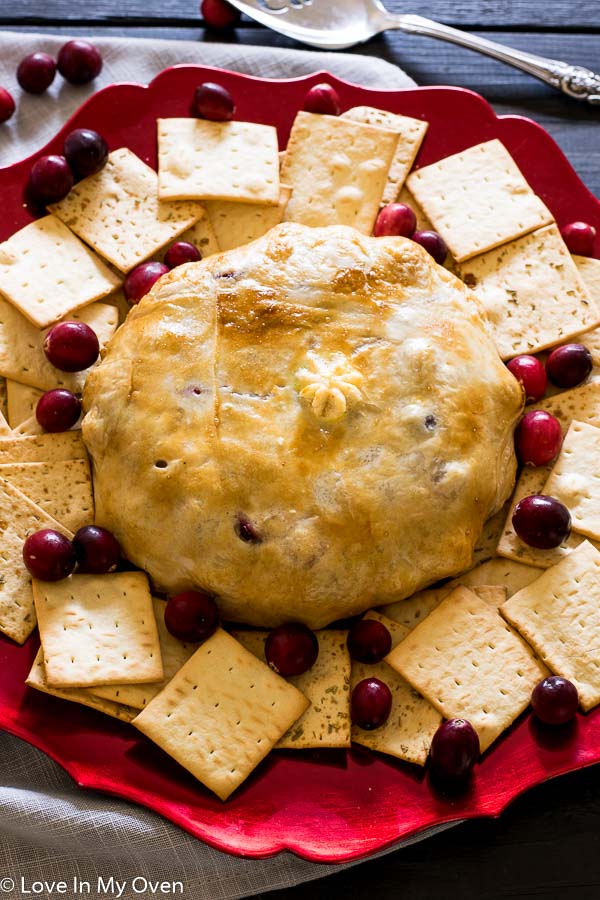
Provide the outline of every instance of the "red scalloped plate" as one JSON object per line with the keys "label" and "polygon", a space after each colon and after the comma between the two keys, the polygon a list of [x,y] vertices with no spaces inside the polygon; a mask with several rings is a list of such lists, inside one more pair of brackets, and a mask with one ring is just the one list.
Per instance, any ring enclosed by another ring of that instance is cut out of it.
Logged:
{"label": "red scalloped plate", "polygon": [[[436,794],[422,770],[356,747],[350,750],[271,754],[225,805],[133,728],[88,709],[29,690],[23,685],[38,646],[34,637],[23,648],[0,638],[0,727],[33,744],[55,759],[82,787],[98,789],[148,807],[213,846],[236,855],[259,858],[287,849],[313,861],[338,862],[360,858],[433,826],[473,817],[498,815],[518,794],[547,779],[600,761],[600,709],[578,717],[572,727],[553,732],[537,726],[531,716],[525,715],[481,760],[468,793],[451,801]],[[64,135],[74,127],[92,127],[105,134],[112,150],[125,144],[152,165],[156,165],[155,118],[187,115],[193,88],[204,80],[217,80],[226,85],[237,99],[238,119],[276,124],[282,147],[308,87],[325,79],[337,87],[343,107],[368,104],[429,121],[430,127],[417,161],[421,166],[485,140],[498,137],[506,145],[532,185],[562,225],[571,220],[587,220],[599,228],[595,254],[600,258],[600,204],[587,190],[550,136],[532,121],[519,117],[496,117],[489,105],[475,93],[455,88],[428,88],[400,91],[376,91],[345,83],[324,73],[297,80],[273,82],[204,67],[181,66],[164,71],[148,87],[132,84],[113,85],[92,96],[41,153],[61,152]],[[3,199],[0,238],[4,239],[31,220],[23,201],[23,190],[32,160],[28,160],[0,170],[0,192]]]}

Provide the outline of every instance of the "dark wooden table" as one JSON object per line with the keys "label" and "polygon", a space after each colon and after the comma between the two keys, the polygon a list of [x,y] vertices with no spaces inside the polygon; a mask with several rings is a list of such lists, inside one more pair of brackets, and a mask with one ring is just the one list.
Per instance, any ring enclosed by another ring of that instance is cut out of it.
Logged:
{"label": "dark wooden table", "polygon": [[[600,765],[540,786],[516,802],[499,820],[470,822],[416,845],[298,888],[268,894],[274,900],[327,900],[368,898],[414,900],[513,900],[598,900],[600,896]],[[469,87],[484,95],[499,112],[528,115],[544,126],[559,143],[588,187],[600,195],[600,108],[594,110],[570,100],[533,79],[479,55],[438,42],[390,32],[355,51],[384,58],[405,68],[420,84],[448,84]],[[600,71],[600,0],[431,0],[425,6],[412,0],[386,0],[389,10],[415,12],[521,49],[566,60]],[[201,40],[205,38],[196,0],[16,0],[0,0],[0,27],[74,34],[109,34]],[[291,42],[246,21],[229,40],[268,46],[292,46]]]}

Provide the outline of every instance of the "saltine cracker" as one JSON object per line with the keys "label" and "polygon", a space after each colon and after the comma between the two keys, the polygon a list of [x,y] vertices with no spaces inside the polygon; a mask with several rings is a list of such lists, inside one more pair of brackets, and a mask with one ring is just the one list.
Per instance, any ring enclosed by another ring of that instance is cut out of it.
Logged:
{"label": "saltine cracker", "polygon": [[126,147],[111,152],[103,169],[77,183],[63,200],[49,207],[58,217],[102,256],[125,274],[191,227],[203,214],[203,207],[193,200],[171,203],[160,201],[158,197],[158,178],[157,173]]}
{"label": "saltine cracker", "polygon": [[509,599],[502,607],[502,613],[539,655],[551,671],[568,679],[577,687],[581,706],[586,711],[600,703],[600,552],[588,542],[584,542],[567,557],[545,572],[533,583]]}
{"label": "saltine cracker", "polygon": [[506,625],[501,615],[466,587],[457,588],[386,657],[386,661],[414,686],[446,718],[462,717],[467,719],[478,733],[482,753],[529,705],[532,690],[546,672],[525,643]]}
{"label": "saltine cracker", "polygon": [[37,328],[46,328],[72,312],[113,292],[121,280],[56,216],[48,215],[30,223],[0,245],[0,292]]}
{"label": "saltine cracker", "polygon": [[220,629],[205,642],[179,671],[161,693],[156,696],[134,720],[133,724],[224,801],[250,774],[308,707],[309,700],[224,631]]}
{"label": "saltine cracker", "polygon": [[380,205],[388,173],[398,142],[398,133],[342,118],[299,112],[292,127],[281,175],[282,182],[291,187],[292,193],[283,220],[311,226],[349,225],[366,234],[371,234]]}
{"label": "saltine cracker", "polygon": [[101,575],[72,575],[58,582],[43,582],[33,578],[32,584],[48,684],[57,687],[87,687],[99,684],[141,683],[161,681],[163,674],[159,641],[147,576],[141,572],[123,572]]}

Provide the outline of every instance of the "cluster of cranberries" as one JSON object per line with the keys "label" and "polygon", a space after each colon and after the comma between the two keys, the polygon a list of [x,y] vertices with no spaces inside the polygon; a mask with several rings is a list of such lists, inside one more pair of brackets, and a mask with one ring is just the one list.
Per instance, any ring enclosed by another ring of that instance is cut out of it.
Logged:
{"label": "cluster of cranberries", "polygon": [[[43,347],[46,357],[53,366],[62,371],[71,373],[85,370],[95,363],[99,354],[99,342],[96,333],[86,323],[76,320],[61,322],[51,328],[46,336]],[[56,388],[43,394],[36,406],[36,418],[44,430],[50,432],[60,432],[68,430],[75,425],[81,415],[81,402],[78,396],[65,388]]]}
{"label": "cluster of cranberries", "polygon": [[[53,82],[57,71],[70,83],[74,85],[87,84],[98,76],[102,68],[102,58],[97,48],[87,42],[80,40],[71,40],[62,46],[56,60],[47,53],[37,52],[29,55],[22,59],[17,69],[17,80],[22,89],[28,93],[38,95],[44,93]],[[15,102],[8,90],[0,87],[0,122],[6,122],[15,112]]]}
{"label": "cluster of cranberries", "polygon": [[26,540],[23,547],[23,560],[32,577],[45,581],[57,581],[68,577],[77,565],[82,573],[102,574],[115,569],[121,558],[121,548],[119,542],[110,531],[99,526],[90,525],[79,528],[72,541],[61,533],[53,529],[44,529],[30,535]]}
{"label": "cluster of cranberries", "polygon": [[[538,401],[543,397],[549,380],[560,388],[572,388],[588,378],[593,366],[592,354],[584,345],[574,343],[555,348],[548,356],[545,366],[539,358],[526,355],[517,357],[508,363],[508,368],[523,386],[527,401]],[[544,495],[531,495],[518,502],[513,510],[512,523],[517,536],[529,545],[541,549],[550,549],[558,546],[570,535],[571,517],[566,507],[558,499]],[[557,418],[544,410],[533,410],[525,413],[515,432],[515,448],[520,462],[525,465],[544,466],[552,462],[560,451],[562,444],[562,428]]]}
{"label": "cluster of cranberries", "polygon": [[29,178],[28,193],[33,201],[41,205],[60,201],[68,194],[76,181],[100,171],[104,166],[108,158],[108,146],[104,138],[97,132],[83,127],[72,131],[67,135],[63,147],[63,155],[57,154],[44,155],[36,160],[32,167]]}

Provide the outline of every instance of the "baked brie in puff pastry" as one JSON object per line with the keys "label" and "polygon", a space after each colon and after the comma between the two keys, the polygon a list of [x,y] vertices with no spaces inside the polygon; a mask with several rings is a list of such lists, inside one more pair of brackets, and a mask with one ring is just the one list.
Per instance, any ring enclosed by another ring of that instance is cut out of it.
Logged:
{"label": "baked brie in puff pastry", "polygon": [[115,532],[128,559],[148,572],[157,588],[172,593],[196,587],[216,594],[223,619],[270,627],[295,619],[314,628],[409,595],[421,587],[466,569],[485,520],[502,506],[514,483],[513,429],[522,407],[522,388],[501,361],[486,327],[484,311],[472,293],[413,241],[394,237],[370,238],[346,227],[312,228],[285,223],[249,245],[177,268],[161,278],[114,336],[103,359],[86,380],[83,435],[93,461],[97,522]]}

